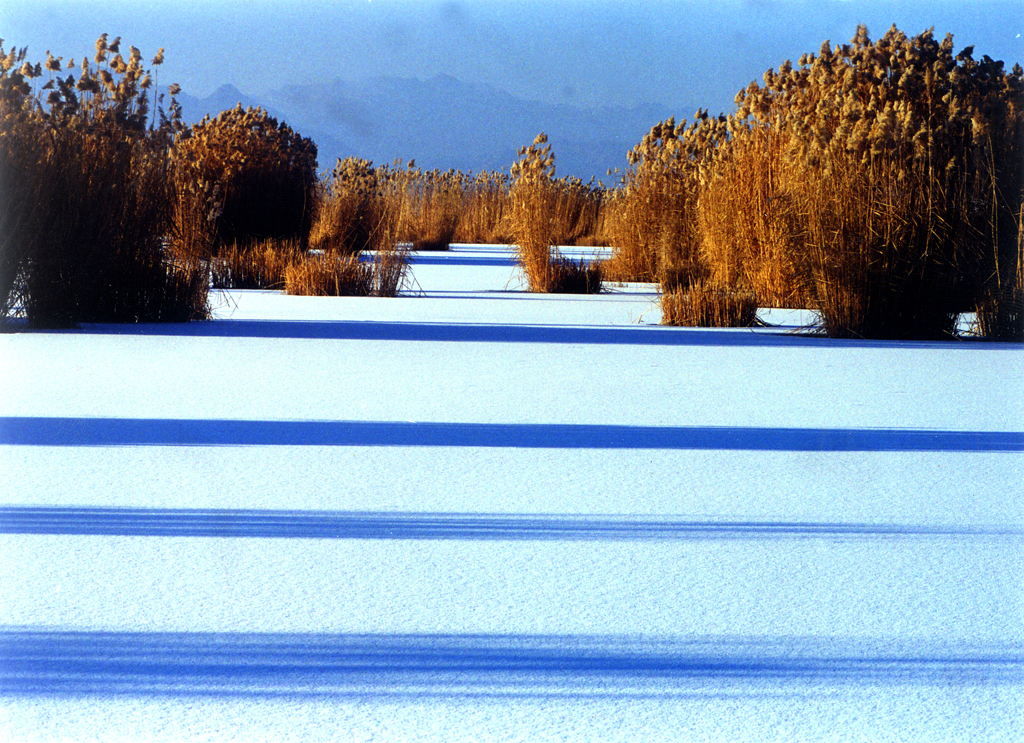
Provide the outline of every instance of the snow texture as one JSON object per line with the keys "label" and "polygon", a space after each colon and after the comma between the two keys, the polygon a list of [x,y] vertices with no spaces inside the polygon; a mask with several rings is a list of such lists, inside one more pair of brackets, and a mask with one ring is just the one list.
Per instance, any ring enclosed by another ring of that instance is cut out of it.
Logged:
{"label": "snow texture", "polygon": [[416,255],[410,287],[400,298],[304,298],[250,291],[218,293],[215,321],[183,325],[87,326],[79,330],[0,335],[0,561],[0,737],[13,741],[222,740],[1007,741],[1024,729],[1024,358],[1020,346],[974,342],[918,343],[835,341],[798,332],[805,313],[761,312],[775,326],[751,329],[661,328],[652,286],[625,285],[588,297],[528,294],[507,247],[455,246],[447,253]]}

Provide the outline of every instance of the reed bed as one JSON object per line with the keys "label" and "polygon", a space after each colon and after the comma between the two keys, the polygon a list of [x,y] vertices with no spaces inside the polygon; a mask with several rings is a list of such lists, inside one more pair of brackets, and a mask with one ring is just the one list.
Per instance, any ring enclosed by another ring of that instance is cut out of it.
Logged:
{"label": "reed bed", "polygon": [[312,296],[358,296],[395,297],[405,288],[408,269],[408,247],[396,246],[389,250],[382,250],[364,258],[357,255],[347,255],[335,253],[307,254],[287,265],[284,272],[284,290],[286,294]]}
{"label": "reed bed", "polygon": [[[150,97],[153,75],[145,69],[141,52],[134,47],[122,54],[121,41],[104,35],[97,41],[93,57],[78,64],[48,55],[45,63],[28,63],[26,50],[0,50],[0,234],[3,240],[0,279],[4,320],[18,313],[32,326],[67,327],[83,322],[134,322],[202,319],[208,315],[208,272],[202,262],[177,259],[168,252],[166,237],[171,228],[168,150],[181,127],[173,94],[169,115]],[[162,49],[151,63],[155,66],[163,61]]]}
{"label": "reed bed", "polygon": [[610,213],[606,218],[606,228],[617,250],[615,257],[609,261],[611,269],[623,280],[658,281],[665,293],[704,277],[706,270],[699,254],[699,234],[696,228],[694,210],[698,194],[699,169],[710,150],[709,139],[715,134],[714,119],[709,122],[705,112],[698,112],[697,120],[691,128],[683,124],[676,126],[674,119],[659,123],[628,154],[631,167],[624,175],[617,194],[608,199]]}
{"label": "reed bed", "polygon": [[700,280],[690,284],[685,288],[677,288],[663,294],[661,304],[663,324],[677,326],[704,327],[749,327],[755,324],[757,318],[758,302],[753,294],[736,292],[709,281]]}
{"label": "reed bed", "polygon": [[290,265],[286,268],[284,289],[287,294],[309,296],[369,296],[373,289],[372,264],[360,262],[359,256],[329,254],[308,256],[304,260]]}
{"label": "reed bed", "polygon": [[604,261],[605,276],[609,281],[622,282],[658,282],[658,263],[654,241],[650,239],[648,227],[651,223],[651,215],[647,213],[647,201],[637,189],[624,185],[611,190],[605,197],[601,215],[600,234],[608,236],[604,242],[615,247],[613,254]]}
{"label": "reed bed", "polygon": [[455,239],[463,211],[465,183],[465,176],[460,172],[452,170],[444,171],[435,170],[424,172],[415,167],[415,163],[411,162],[407,169],[398,173],[393,179],[395,186],[388,191],[398,200],[399,220],[399,241],[410,243],[415,251],[445,251]]}
{"label": "reed bed", "polygon": [[992,338],[1019,339],[1024,333],[1020,312],[1022,285],[1021,215],[1024,192],[1024,72],[985,57],[976,61],[970,46],[955,55],[951,35],[938,42],[930,30],[911,39],[894,27],[873,43],[862,26],[848,45],[823,44],[818,54],[805,54],[795,66],[788,61],[738,93],[733,114],[711,118],[701,110],[692,124],[658,123],[630,154],[630,166],[615,193],[608,195],[603,223],[618,251],[607,267],[610,276],[660,281],[668,318],[685,317],[674,306],[697,282],[709,282],[727,293],[754,295],[759,304],[817,309],[825,333],[837,337],[927,339],[952,337],[960,313],[977,312],[979,331]]}
{"label": "reed bed", "polygon": [[243,110],[240,105],[215,117],[208,117],[179,133],[172,151],[173,179],[176,195],[177,250],[181,255],[208,256],[227,246],[246,246],[266,240],[296,240],[303,249],[308,245],[317,187],[317,149],[314,143],[258,108]]}
{"label": "reed bed", "polygon": [[487,172],[468,174],[462,181],[463,190],[460,217],[454,238],[454,242],[498,244],[507,244],[513,241],[509,228],[509,193],[511,182],[510,176],[506,173]]}
{"label": "reed bed", "polygon": [[577,263],[562,257],[555,244],[558,237],[579,237],[580,223],[585,221],[591,226],[596,223],[597,199],[592,197],[590,187],[585,187],[576,179],[559,181],[554,178],[554,159],[546,135],[540,134],[532,144],[519,150],[519,158],[513,166],[510,193],[510,222],[518,262],[526,277],[530,291],[544,293],[599,293],[602,287],[602,272],[599,266],[587,267],[582,260]]}
{"label": "reed bed", "polygon": [[318,250],[348,255],[355,255],[362,251],[373,249],[378,242],[378,228],[383,222],[395,219],[393,214],[387,215],[388,210],[381,191],[382,179],[371,161],[353,157],[338,161],[327,181],[320,184],[315,218],[310,237],[310,247]]}
{"label": "reed bed", "polygon": [[[1024,340],[1024,70],[953,48],[952,36],[937,41],[931,30],[910,38],[894,27],[875,42],[861,26],[848,45],[830,45],[785,64],[739,92],[731,114],[657,123],[629,153],[630,165],[614,188],[555,176],[554,157],[544,134],[521,151],[509,174],[442,171],[347,158],[321,179],[316,176],[316,146],[261,110],[238,107],[186,128],[172,87],[167,109],[149,94],[155,79],[134,47],[122,55],[120,39],[99,38],[93,59],[29,63],[26,50],[0,48],[0,295],[3,318],[24,314],[33,324],[61,326],[96,320],[194,319],[207,316],[206,285],[272,288],[290,285],[289,291],[395,295],[406,283],[409,250],[445,250],[451,242],[512,242],[532,292],[595,292],[605,280],[658,282],[667,322],[743,324],[752,305],[808,308],[818,311],[824,331],[831,336],[899,339],[952,337],[962,313],[974,312],[978,335]],[[598,266],[564,258],[557,245],[613,244],[614,256]]]}
{"label": "reed bed", "polygon": [[300,243],[296,240],[286,241],[266,240],[259,243],[245,247],[236,244],[220,250],[217,256],[211,260],[212,289],[251,289],[274,290],[284,288],[286,281],[286,270],[303,259],[303,253]]}

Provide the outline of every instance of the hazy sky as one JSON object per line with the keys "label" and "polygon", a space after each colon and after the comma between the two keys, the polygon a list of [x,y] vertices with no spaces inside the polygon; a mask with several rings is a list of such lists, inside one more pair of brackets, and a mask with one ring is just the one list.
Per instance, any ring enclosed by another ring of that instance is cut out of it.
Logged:
{"label": "hazy sky", "polygon": [[859,0],[648,0],[639,3],[602,0],[515,2],[508,0],[357,0],[353,1],[189,0],[0,0],[0,35],[8,46],[29,46],[32,60],[43,60],[48,49],[65,58],[91,53],[95,39],[104,31],[140,48],[149,60],[161,46],[166,48],[166,62],[160,70],[160,83],[177,82],[192,95],[204,96],[228,81],[250,95],[298,82],[385,75],[426,78],[442,72],[470,82],[483,82],[525,98],[582,104],[651,102],[683,107],[702,106],[716,112],[731,109],[734,93],[768,68],[817,50],[824,39],[843,44],[853,37],[857,23],[866,23],[872,38],[880,38],[892,23],[911,35],[933,25],[938,36],[953,32],[957,49],[973,43],[977,54],[1024,64],[1024,4],[1019,0],[907,0],[903,2]]}

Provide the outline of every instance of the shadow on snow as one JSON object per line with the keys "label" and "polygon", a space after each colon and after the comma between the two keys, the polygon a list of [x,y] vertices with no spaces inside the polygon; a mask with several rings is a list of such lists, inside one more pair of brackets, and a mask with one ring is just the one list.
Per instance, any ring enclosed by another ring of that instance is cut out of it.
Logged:
{"label": "shadow on snow", "polygon": [[537,514],[360,512],[232,509],[167,509],[70,506],[0,506],[0,533],[19,534],[184,537],[409,540],[486,540],[533,541],[785,539],[936,538],[1023,537],[1024,530],[1012,527],[975,527],[897,524],[761,521],[692,521],[669,517],[651,518],[594,515]]}
{"label": "shadow on snow", "polygon": [[223,319],[203,322],[125,325],[107,324],[86,325],[77,330],[40,332],[127,335],[378,341],[514,343],[602,345],[800,347],[862,349],[876,348],[909,349],[930,348],[948,350],[960,349],[995,350],[1008,348],[1006,344],[963,341],[881,341],[832,339],[794,332],[793,328],[724,329],[682,328],[653,325],[609,326],[434,323],[383,321],[331,321],[241,320]]}
{"label": "shadow on snow", "polygon": [[1024,432],[993,432],[876,428],[854,429],[761,427],[681,426],[676,427],[585,424],[500,424],[347,420],[335,421],[306,421],[45,417],[0,417],[0,445],[79,446],[344,446],[612,449],[787,451],[818,452],[1024,452]]}
{"label": "shadow on snow", "polygon": [[515,256],[510,253],[506,255],[475,255],[453,254],[446,251],[433,254],[422,252],[410,254],[409,264],[413,266],[420,265],[491,267],[513,268],[518,266]]}
{"label": "shadow on snow", "polygon": [[620,696],[723,692],[769,693],[791,684],[938,685],[1021,684],[1024,677],[1024,648],[1013,644],[971,647],[916,644],[910,646],[811,638],[708,638],[688,640],[579,635],[413,635],[82,632],[9,628],[0,632],[0,694],[70,695],[75,694],[290,695],[537,696]]}

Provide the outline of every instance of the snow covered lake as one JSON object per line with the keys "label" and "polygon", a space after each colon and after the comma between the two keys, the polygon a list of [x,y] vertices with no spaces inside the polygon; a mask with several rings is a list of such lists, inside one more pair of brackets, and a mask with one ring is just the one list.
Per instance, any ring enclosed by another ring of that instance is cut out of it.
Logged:
{"label": "snow covered lake", "polygon": [[589,297],[527,294],[506,247],[456,245],[450,252],[416,256],[410,290],[400,298],[303,298],[262,291],[216,294],[216,321],[184,325],[88,326],[78,331],[0,334],[0,562],[0,739],[15,741],[89,740],[788,741],[1008,741],[1024,727],[1024,356],[1020,345],[973,342],[909,343],[839,341],[799,334],[802,313],[764,313],[777,326],[752,329],[661,328],[652,287],[632,284]]}

